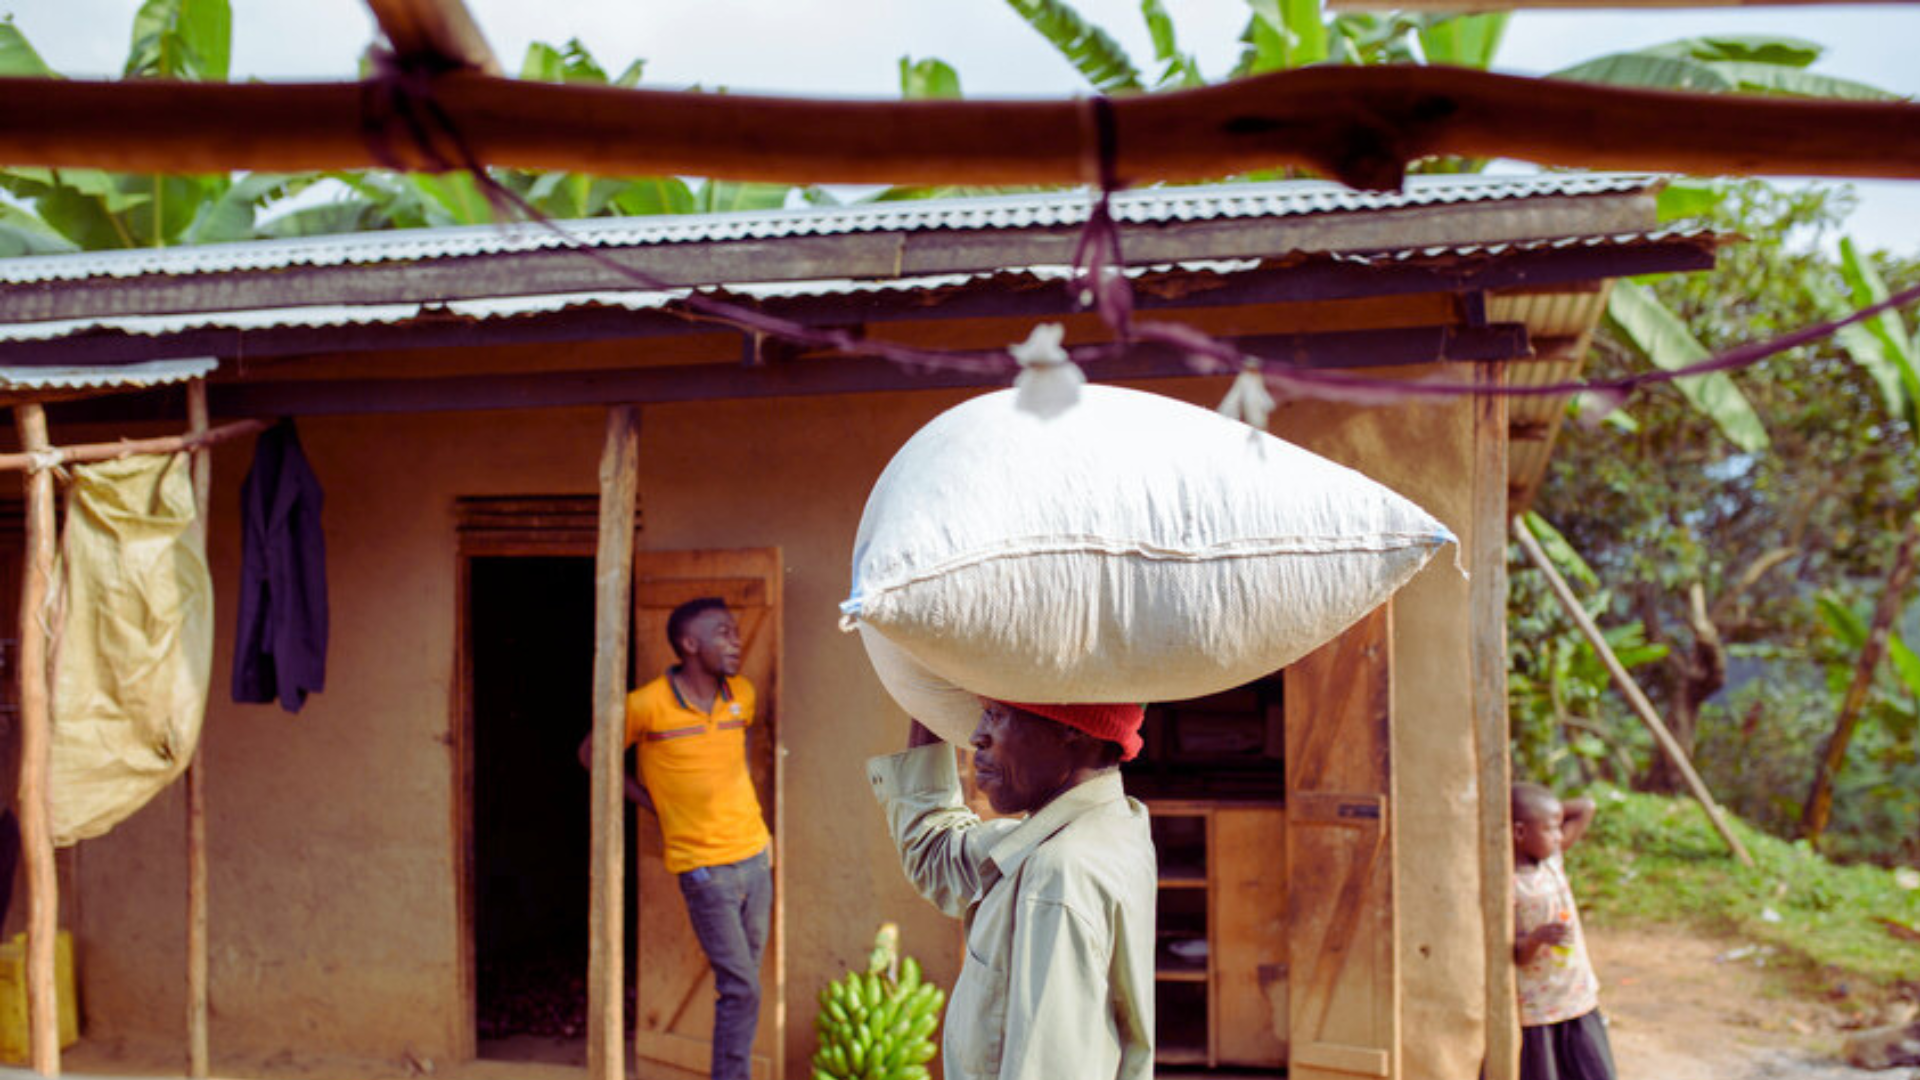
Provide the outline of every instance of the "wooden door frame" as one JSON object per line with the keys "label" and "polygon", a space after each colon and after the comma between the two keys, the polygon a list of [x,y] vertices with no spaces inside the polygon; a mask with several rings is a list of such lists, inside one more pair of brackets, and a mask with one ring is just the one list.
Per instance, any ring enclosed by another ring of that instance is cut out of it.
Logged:
{"label": "wooden door frame", "polygon": [[[784,1080],[787,1065],[785,871],[784,791],[785,787],[784,730],[785,641],[784,624],[784,550],[776,544],[741,548],[692,548],[646,549],[636,545],[633,561],[635,570],[629,609],[637,622],[643,581],[681,580],[670,574],[658,579],[640,573],[647,557],[731,555],[766,559],[764,570],[772,632],[771,679],[757,687],[760,717],[756,722],[765,731],[769,789],[763,812],[771,816],[770,858],[773,892],[767,946],[771,953],[771,983],[762,987],[763,1007],[770,1004],[772,1015],[771,1050],[764,1075],[759,1068],[760,1054],[752,1053],[750,1070],[757,1079]],[[706,1049],[695,1054],[682,1035],[660,1030],[650,1045],[659,1060],[694,1073],[704,1073],[707,1067]],[[630,1045],[639,1072],[641,1042],[651,1036],[636,1020],[637,1029]],[[629,651],[630,663],[642,651],[638,643]],[[653,675],[636,671],[634,682]],[[644,1000],[636,1002],[636,1010],[645,1008]],[[764,1023],[757,1037],[768,1034]]]}
{"label": "wooden door frame", "polygon": [[[474,740],[471,598],[473,561],[478,558],[579,557],[592,560],[598,548],[597,495],[540,496],[455,498],[455,652],[448,743],[454,796],[450,799],[457,925],[456,990],[460,1003],[453,1030],[453,1047],[458,1060],[471,1061],[477,1058],[477,972],[475,911],[476,895],[473,816]],[[643,528],[636,512],[635,534]]]}

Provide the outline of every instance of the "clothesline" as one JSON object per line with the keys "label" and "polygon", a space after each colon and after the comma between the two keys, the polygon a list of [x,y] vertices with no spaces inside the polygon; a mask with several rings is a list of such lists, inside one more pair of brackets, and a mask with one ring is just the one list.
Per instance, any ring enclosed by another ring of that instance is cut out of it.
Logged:
{"label": "clothesline", "polygon": [[139,454],[162,454],[195,450],[239,436],[264,430],[269,424],[265,420],[251,419],[226,424],[201,432],[142,439],[124,439],[110,443],[83,444],[66,447],[49,447],[43,450],[8,453],[0,453],[0,470],[37,472],[66,464],[115,460]]}

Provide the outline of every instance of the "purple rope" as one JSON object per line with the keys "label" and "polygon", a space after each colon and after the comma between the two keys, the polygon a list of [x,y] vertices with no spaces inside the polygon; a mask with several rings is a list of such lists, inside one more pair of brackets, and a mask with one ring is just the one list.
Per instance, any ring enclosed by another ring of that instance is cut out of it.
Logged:
{"label": "purple rope", "polygon": [[[1100,188],[1073,253],[1072,292],[1080,308],[1096,311],[1115,336],[1115,342],[1072,347],[1068,352],[1081,364],[1117,358],[1137,343],[1161,344],[1183,353],[1195,374],[1219,374],[1254,366],[1277,395],[1365,405],[1382,405],[1485,394],[1518,397],[1587,395],[1587,404],[1602,413],[1618,408],[1642,388],[1690,377],[1743,369],[1780,353],[1830,336],[1843,328],[1920,299],[1918,285],[1847,315],[1760,342],[1741,345],[1680,369],[1652,371],[1610,380],[1572,380],[1548,384],[1492,387],[1439,376],[1392,380],[1259,358],[1190,325],[1158,321],[1137,322],[1110,196],[1122,186],[1114,171],[1118,145],[1110,101],[1103,97],[1090,100],[1099,156]],[[848,330],[809,326],[658,279],[589,246],[490,175],[435,98],[432,87],[438,69],[378,51],[363,100],[362,127],[371,154],[387,168],[405,171],[389,140],[396,121],[431,171],[467,170],[501,217],[527,220],[551,232],[579,254],[618,276],[653,291],[685,293],[670,311],[690,321],[711,322],[812,348],[886,360],[911,370],[1011,376],[1019,366],[1007,350],[971,351],[934,350],[863,338]],[[451,160],[435,146],[434,134],[455,153]]]}

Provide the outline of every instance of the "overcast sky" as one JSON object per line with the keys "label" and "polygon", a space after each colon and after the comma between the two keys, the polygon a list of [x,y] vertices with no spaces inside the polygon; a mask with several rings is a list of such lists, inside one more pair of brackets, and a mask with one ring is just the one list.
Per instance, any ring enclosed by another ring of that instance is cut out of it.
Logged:
{"label": "overcast sky", "polygon": [[[891,98],[897,93],[899,57],[939,57],[956,67],[968,96],[1058,96],[1086,90],[1075,72],[998,0],[467,0],[506,68],[515,71],[529,42],[581,38],[611,72],[640,57],[646,61],[645,85],[668,88],[698,85],[768,92]],[[1920,4],[1868,4],[1682,11],[1520,12],[1513,19],[1496,65],[1500,70],[1538,75],[1594,56],[1698,34],[1739,32],[1799,36],[1829,47],[1816,69],[1920,98],[1920,65],[1912,58],[1920,37]],[[373,22],[360,0],[234,0],[234,76],[275,80],[352,78],[360,54],[376,34]],[[117,75],[128,49],[131,20],[140,0],[0,0],[0,15],[9,13],[51,66],[74,77]],[[1858,183],[1863,203],[1849,227],[1869,245],[1920,254],[1920,186],[1920,182]],[[1196,54],[1208,75],[1220,75],[1231,64],[1247,11],[1244,0],[1167,0],[1186,50]],[[1152,57],[1136,0],[1075,0],[1075,7],[1119,38],[1144,68]]]}

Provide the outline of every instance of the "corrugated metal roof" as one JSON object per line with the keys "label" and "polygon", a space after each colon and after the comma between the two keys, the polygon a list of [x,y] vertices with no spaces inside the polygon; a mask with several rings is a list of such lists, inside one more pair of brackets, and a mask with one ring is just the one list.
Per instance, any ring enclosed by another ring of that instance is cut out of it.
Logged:
{"label": "corrugated metal roof", "polygon": [[137,389],[178,383],[204,377],[217,368],[217,358],[194,358],[94,366],[64,366],[0,367],[0,392],[116,388]]}
{"label": "corrugated metal roof", "polygon": [[1653,231],[1604,235],[1572,236],[1484,243],[1471,243],[1355,253],[1329,253],[1333,259],[1366,263],[1403,262],[1459,256],[1497,256],[1511,253],[1603,248],[1639,243],[1650,243],[1680,240],[1723,241],[1726,236],[1706,227],[1673,226]]}
{"label": "corrugated metal roof", "polygon": [[[154,315],[106,316],[0,324],[0,339],[15,341],[51,341],[102,330],[155,337],[201,330],[260,330],[402,324],[414,319],[452,317],[480,321],[548,315],[589,307],[618,308],[636,312],[661,310],[692,290],[616,290],[423,302],[291,307]],[[738,298],[761,300],[860,294],[895,295],[979,285],[990,281],[1012,287],[1065,281],[1073,272],[1066,266],[1036,266],[988,273],[962,273],[875,280],[845,278],[730,284],[723,290],[702,290]],[[1671,228],[1650,232],[1422,249],[1418,252],[1340,253],[1329,256],[1338,261],[1366,265],[1568,248],[1621,248],[1674,240],[1715,238],[1711,230]],[[1128,268],[1127,275],[1136,278],[1165,273],[1230,275],[1258,268],[1261,259],[1197,260]]]}
{"label": "corrugated metal roof", "polygon": [[[117,331],[131,335],[160,336],[198,330],[255,330],[395,324],[422,317],[455,317],[479,321],[545,315],[589,307],[620,308],[634,312],[660,310],[694,290],[618,290],[388,304],[290,307],[160,315],[110,316],[0,324],[0,339],[15,341],[48,341],[92,331]],[[755,300],[862,294],[900,294],[960,287],[994,281],[1016,286],[1068,280],[1072,268],[1045,266],[989,273],[931,275],[886,280],[834,279],[731,284],[721,290],[698,290],[709,294]],[[1127,269],[1128,277],[1171,271],[1226,274],[1256,268],[1260,260],[1209,260]]]}
{"label": "corrugated metal roof", "polygon": [[[18,284],[103,277],[118,278],[422,260],[558,248],[570,243],[550,228],[524,224],[393,231],[176,248],[0,259],[0,283]],[[1087,191],[1071,191],[718,214],[596,219],[562,223],[568,238],[584,246],[605,248],[784,237],[949,229],[1007,229],[1078,226],[1086,220],[1091,203]],[[1282,217],[1559,196],[1623,194],[1651,188],[1659,178],[1641,174],[1541,174],[1526,176],[1413,176],[1400,192],[1359,192],[1331,182],[1305,181],[1158,188],[1117,194],[1112,203],[1115,217],[1124,224]]]}

